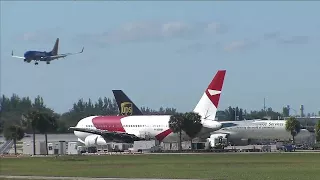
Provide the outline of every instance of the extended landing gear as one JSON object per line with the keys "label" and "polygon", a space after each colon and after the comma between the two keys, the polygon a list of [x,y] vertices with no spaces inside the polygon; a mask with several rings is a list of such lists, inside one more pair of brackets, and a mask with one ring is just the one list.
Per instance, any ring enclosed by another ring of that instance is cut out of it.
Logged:
{"label": "extended landing gear", "polygon": [[35,65],[38,65],[38,62],[35,62]]}
{"label": "extended landing gear", "polygon": [[50,64],[50,61],[47,61],[46,64]]}

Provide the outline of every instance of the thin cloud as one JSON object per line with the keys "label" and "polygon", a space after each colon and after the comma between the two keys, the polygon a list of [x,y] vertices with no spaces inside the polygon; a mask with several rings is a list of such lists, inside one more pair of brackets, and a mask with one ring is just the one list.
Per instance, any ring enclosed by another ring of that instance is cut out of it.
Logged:
{"label": "thin cloud", "polygon": [[285,44],[307,44],[309,41],[309,37],[307,36],[294,36],[287,38],[279,39],[279,42]]}
{"label": "thin cloud", "polygon": [[293,36],[285,37],[278,32],[271,32],[269,33],[265,33],[264,35],[264,39],[267,40],[276,40],[277,43],[284,44],[305,44],[309,42],[310,38],[307,36]]}
{"label": "thin cloud", "polygon": [[32,32],[26,32],[22,34],[17,36],[16,39],[16,40],[21,41],[26,41],[38,43],[50,43],[54,42],[57,37],[58,39],[58,35],[57,34],[61,32],[61,28],[60,28],[56,27],[58,28],[53,28],[41,30],[39,30]]}
{"label": "thin cloud", "polygon": [[276,39],[280,37],[280,32],[275,31],[277,32],[273,32],[265,33],[264,35],[264,39],[268,40],[269,39]]}
{"label": "thin cloud", "polygon": [[196,43],[190,44],[177,50],[176,52],[179,53],[183,54],[188,53],[186,54],[191,53],[199,53],[207,50],[214,51],[219,50],[220,46],[221,48],[221,43],[219,42],[209,44],[203,43],[197,42],[199,43]]}
{"label": "thin cloud", "polygon": [[256,42],[251,41],[247,40],[241,40],[239,41],[234,41],[224,46],[224,50],[227,52],[233,52],[237,51],[244,50],[257,46],[258,43]]}
{"label": "thin cloud", "polygon": [[206,28],[204,29],[208,32],[210,33],[214,32],[212,33],[222,34],[227,32],[228,31],[227,26],[221,23],[217,22],[210,22],[212,23],[208,23]]}
{"label": "thin cloud", "polygon": [[188,39],[203,35],[204,33],[213,32],[220,33],[225,31],[219,23],[215,25],[211,22],[212,23],[201,23],[203,24],[195,23],[189,23],[178,21],[172,21],[163,23],[151,22],[138,22],[126,23],[119,27],[102,33],[94,34],[83,34],[76,37],[83,40],[88,40],[93,43],[104,44],[112,44],[119,43],[136,42],[161,41],[172,39]]}

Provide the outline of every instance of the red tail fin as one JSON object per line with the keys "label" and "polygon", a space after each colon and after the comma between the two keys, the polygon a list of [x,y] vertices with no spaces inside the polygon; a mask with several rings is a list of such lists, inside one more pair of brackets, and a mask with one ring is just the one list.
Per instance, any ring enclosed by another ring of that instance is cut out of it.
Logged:
{"label": "red tail fin", "polygon": [[217,109],[218,107],[218,105],[223,85],[226,72],[226,70],[219,70],[216,74],[214,78],[209,85],[206,91],[206,93],[208,97],[215,106]]}

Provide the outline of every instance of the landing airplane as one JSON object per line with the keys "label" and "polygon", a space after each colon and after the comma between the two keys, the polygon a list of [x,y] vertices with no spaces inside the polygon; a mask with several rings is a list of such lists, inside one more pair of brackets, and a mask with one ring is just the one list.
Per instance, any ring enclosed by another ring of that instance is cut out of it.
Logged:
{"label": "landing airplane", "polygon": [[[170,115],[120,115],[118,116],[90,116],[80,120],[75,127],[70,127],[69,129],[73,130],[75,135],[78,137],[78,141],[88,146],[105,145],[109,142],[120,142],[133,143],[134,141],[148,139],[155,139],[163,142],[177,140],[179,139],[179,135],[173,133],[169,126]],[[223,85],[226,70],[219,70],[209,85],[204,92],[201,98],[193,111],[197,113],[201,116],[201,122],[203,126],[202,130],[198,135],[198,137],[209,137],[211,132],[221,128],[221,123],[214,121],[216,114]],[[183,140],[189,140],[188,136],[183,132],[182,137]]]}
{"label": "landing airplane", "polygon": [[53,60],[61,58],[65,58],[66,56],[78,54],[83,53],[84,48],[82,48],[82,50],[80,52],[74,53],[58,54],[58,52],[59,38],[57,38],[54,46],[52,50],[53,51],[48,52],[44,51],[45,52],[39,51],[29,51],[25,52],[23,57],[19,56],[14,56],[12,50],[12,57],[17,58],[24,59],[24,62],[30,63],[33,59],[35,61],[35,65],[38,65],[38,61],[45,61],[48,65]]}

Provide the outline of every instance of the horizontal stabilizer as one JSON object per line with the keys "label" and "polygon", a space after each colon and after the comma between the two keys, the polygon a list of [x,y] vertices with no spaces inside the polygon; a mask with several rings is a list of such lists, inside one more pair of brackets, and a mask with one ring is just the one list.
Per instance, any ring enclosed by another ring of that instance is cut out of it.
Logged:
{"label": "horizontal stabilizer", "polygon": [[26,58],[24,57],[18,56],[14,56],[13,53],[13,49],[12,52],[11,56],[15,58],[24,59]]}

